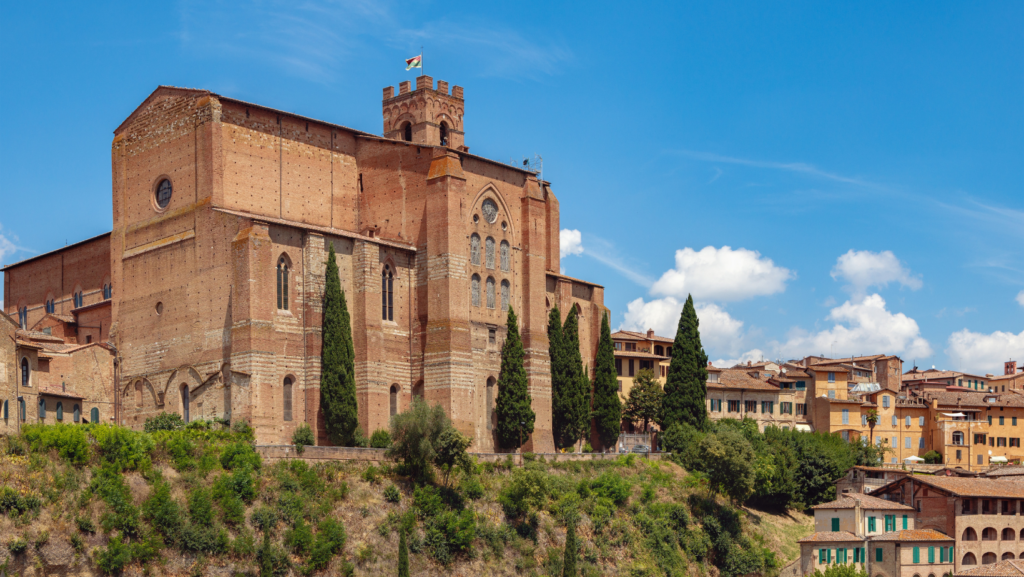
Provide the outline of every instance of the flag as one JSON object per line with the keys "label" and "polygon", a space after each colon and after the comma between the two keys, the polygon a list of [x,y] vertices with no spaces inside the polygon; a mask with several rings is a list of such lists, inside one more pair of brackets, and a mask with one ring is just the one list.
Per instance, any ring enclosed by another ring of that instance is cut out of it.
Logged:
{"label": "flag", "polygon": [[405,61],[407,65],[406,70],[409,70],[413,68],[422,68],[422,55],[417,55],[417,56],[410,58]]}

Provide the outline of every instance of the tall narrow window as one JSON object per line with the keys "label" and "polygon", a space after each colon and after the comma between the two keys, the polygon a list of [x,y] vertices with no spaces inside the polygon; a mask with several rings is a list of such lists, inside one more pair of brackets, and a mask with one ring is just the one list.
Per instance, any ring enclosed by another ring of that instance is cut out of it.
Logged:
{"label": "tall narrow window", "polygon": [[439,128],[440,130],[440,146],[448,146],[448,128],[447,123],[442,121]]}
{"label": "tall narrow window", "polygon": [[55,304],[53,298],[49,299],[45,302],[45,309],[47,313],[53,314],[55,311]]}
{"label": "tall narrow window", "polygon": [[75,423],[79,423],[81,419],[81,407],[77,404],[73,404],[73,420]]}
{"label": "tall narrow window", "polygon": [[479,235],[474,232],[471,236],[471,245],[470,249],[471,265],[480,265],[481,261],[480,259],[481,239]]}
{"label": "tall narrow window", "polygon": [[292,421],[293,393],[293,382],[291,377],[285,377],[283,384],[283,421]]}
{"label": "tall narrow window", "polygon": [[112,298],[112,286],[109,282],[103,285],[103,296],[104,300]]}
{"label": "tall narrow window", "polygon": [[289,276],[288,265],[286,260],[282,255],[277,264],[277,310],[289,310],[289,305],[288,292]]}
{"label": "tall narrow window", "polygon": [[63,407],[62,402],[58,401],[56,405],[56,418],[59,422],[63,420]]}
{"label": "tall narrow window", "polygon": [[390,389],[390,416],[395,416],[398,411],[398,384],[393,384]]}
{"label": "tall narrow window", "polygon": [[411,123],[407,122],[403,124],[403,140],[410,142],[412,141],[412,130]]}
{"label": "tall narrow window", "polygon": [[46,415],[46,406],[44,398],[40,397],[38,403],[38,419],[45,419]]}
{"label": "tall narrow window", "polygon": [[182,414],[183,419],[186,423],[190,421],[190,393],[187,384],[182,384],[180,394],[181,394]]}
{"label": "tall narrow window", "polygon": [[481,280],[479,275],[474,274],[471,278],[471,287],[472,305],[475,307],[479,307],[481,304],[481,291],[480,282]]}
{"label": "tall narrow window", "polygon": [[510,244],[506,241],[503,240],[500,245],[500,253],[501,271],[509,272],[511,268],[511,261]]}
{"label": "tall narrow window", "polygon": [[495,378],[489,377],[486,383],[486,426],[487,430],[492,430],[494,427],[494,423],[495,419],[493,418],[495,398]]}
{"label": "tall narrow window", "polygon": [[390,264],[386,264],[383,269],[382,274],[382,284],[381,288],[382,298],[382,320],[393,321],[393,273]]}
{"label": "tall narrow window", "polygon": [[99,409],[95,407],[90,410],[90,422],[94,423],[98,423],[99,421]]}
{"label": "tall narrow window", "polygon": [[502,280],[501,285],[501,310],[507,312],[509,307],[510,299],[510,284],[508,280]]}
{"label": "tall narrow window", "polygon": [[3,419],[6,420],[9,418],[9,403],[6,399],[3,404]]}
{"label": "tall narrow window", "polygon": [[143,403],[143,386],[141,381],[137,381],[135,384],[135,402],[137,407],[142,407]]}
{"label": "tall narrow window", "polygon": [[79,308],[83,306],[84,302],[83,293],[80,291],[73,293],[73,303],[75,308]]}
{"label": "tall narrow window", "polygon": [[494,309],[495,307],[495,281],[493,277],[488,277],[486,281],[487,301],[487,308]]}
{"label": "tall narrow window", "polygon": [[487,237],[485,241],[485,245],[486,267],[490,269],[495,269],[495,240],[491,237]]}
{"label": "tall narrow window", "polygon": [[27,330],[28,326],[27,325],[27,307],[21,307],[18,311],[20,329]]}
{"label": "tall narrow window", "polygon": [[29,364],[26,358],[23,357],[21,363],[21,387],[29,387],[30,378],[30,373]]}

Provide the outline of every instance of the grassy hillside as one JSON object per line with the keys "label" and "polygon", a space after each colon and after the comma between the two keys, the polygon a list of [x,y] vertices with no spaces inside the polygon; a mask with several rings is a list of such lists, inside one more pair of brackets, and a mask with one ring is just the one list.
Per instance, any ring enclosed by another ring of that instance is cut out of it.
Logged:
{"label": "grassy hillside", "polygon": [[615,461],[547,463],[535,458],[521,468],[503,464],[478,464],[470,470],[417,487],[395,466],[350,462],[307,464],[302,461],[262,463],[251,447],[251,433],[243,424],[232,429],[218,424],[194,423],[181,430],[141,433],[104,425],[27,427],[22,436],[0,440],[0,575],[116,574],[137,575],[397,575],[399,531],[407,531],[412,575],[561,575],[567,520],[578,519],[580,575],[703,575],[772,574],[799,554],[794,541],[811,532],[812,519],[798,512],[779,514],[732,507],[722,499],[709,496],[701,481],[670,462],[648,462],[631,455]]}

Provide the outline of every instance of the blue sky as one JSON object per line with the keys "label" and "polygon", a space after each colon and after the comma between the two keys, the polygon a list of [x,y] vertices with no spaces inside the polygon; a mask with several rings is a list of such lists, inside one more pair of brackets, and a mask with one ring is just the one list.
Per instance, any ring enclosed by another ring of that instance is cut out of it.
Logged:
{"label": "blue sky", "polygon": [[481,3],[297,2],[168,2],[158,3],[6,3],[0,11],[0,190],[0,261],[11,262],[111,229],[109,149],[113,129],[159,84],[198,87],[379,134],[381,88],[414,77],[402,63],[424,46],[425,73],[466,87],[466,141],[474,153],[502,160],[542,154],[545,174],[561,201],[565,273],[604,284],[614,326],[672,333],[686,294],[696,297],[708,354],[715,360],[890,353],[922,366],[1000,373],[1004,359],[1024,357],[1024,2],[699,3],[558,5],[522,2],[484,7]]}

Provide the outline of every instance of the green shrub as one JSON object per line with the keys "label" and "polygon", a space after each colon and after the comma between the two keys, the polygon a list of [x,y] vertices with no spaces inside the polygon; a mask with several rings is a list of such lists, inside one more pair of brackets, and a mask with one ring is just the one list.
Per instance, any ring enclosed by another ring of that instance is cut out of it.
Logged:
{"label": "green shrub", "polygon": [[182,509],[172,498],[170,492],[170,486],[165,482],[158,482],[154,487],[150,495],[143,504],[142,508],[144,515],[156,531],[163,535],[169,542],[176,543],[181,540],[184,517]]}
{"label": "green shrub", "polygon": [[227,495],[233,495],[240,499],[246,503],[251,503],[256,495],[256,484],[251,471],[246,468],[237,468],[229,474],[222,474],[214,481],[213,494],[216,499],[223,504]]}
{"label": "green shrub", "polygon": [[231,430],[240,440],[253,441],[255,437],[254,429],[250,426],[248,422],[244,420],[241,420],[231,423]]}
{"label": "green shrub", "polygon": [[362,475],[362,479],[367,482],[371,484],[376,484],[380,482],[381,476],[380,469],[374,465],[371,464],[363,471]]}
{"label": "green shrub", "polygon": [[119,574],[127,564],[131,563],[131,548],[127,545],[123,544],[120,537],[116,536],[109,541],[108,546],[99,553],[97,560],[97,565],[100,570],[108,574]]}
{"label": "green shrub", "polygon": [[931,450],[923,455],[924,461],[927,464],[942,464],[942,458],[941,454],[934,450]]}
{"label": "green shrub", "polygon": [[223,495],[218,501],[222,514],[221,517],[222,522],[230,526],[237,527],[244,523],[244,519],[245,507],[243,501],[235,494],[232,492]]}
{"label": "green shrub", "polygon": [[193,470],[196,466],[194,455],[196,448],[195,444],[183,434],[179,434],[166,438],[164,445],[171,459],[173,467],[179,471]]}
{"label": "green shrub", "polygon": [[37,549],[41,549],[49,541],[50,535],[49,530],[44,530],[38,534],[34,540],[34,544]]}
{"label": "green shrub", "polygon": [[392,503],[396,503],[400,502],[401,498],[401,494],[397,487],[393,484],[386,486],[383,495],[385,500]]}
{"label": "green shrub", "polygon": [[95,524],[90,517],[82,516],[78,516],[74,519],[78,528],[81,532],[90,533],[95,533]]}
{"label": "green shrub", "polygon": [[478,477],[474,476],[465,476],[460,484],[460,489],[467,498],[474,500],[482,498],[484,494],[484,488]]}
{"label": "green shrub", "polygon": [[89,461],[90,453],[90,445],[84,428],[77,425],[59,423],[52,425],[27,425],[23,427],[22,434],[32,451],[45,452],[51,450],[57,450],[59,456],[74,465],[84,465]]}
{"label": "green shrub", "polygon": [[254,556],[256,551],[254,535],[248,528],[243,527],[238,536],[232,543],[231,548],[231,553],[236,557],[242,559],[250,559]]}
{"label": "green shrub", "polygon": [[250,517],[250,521],[256,529],[266,534],[272,531],[277,522],[277,516],[273,509],[263,506],[254,510]]}
{"label": "green shrub", "polygon": [[543,471],[519,469],[513,472],[512,477],[499,494],[498,501],[501,505],[507,517],[511,519],[521,518],[532,510],[542,507],[548,496],[549,486],[547,475]]}
{"label": "green shrub", "polygon": [[181,416],[176,413],[170,413],[162,412],[157,416],[147,419],[144,425],[144,431],[148,433],[153,433],[159,431],[176,431],[184,428],[185,424]]}
{"label": "green shrub", "polygon": [[334,555],[340,552],[344,546],[347,538],[343,524],[339,521],[331,518],[327,518],[319,524],[317,533],[306,565],[304,569],[308,573],[319,571],[327,567]]}
{"label": "green shrub", "polygon": [[315,439],[311,428],[308,424],[304,424],[295,429],[293,435],[292,442],[295,446],[298,453],[303,454],[305,446],[311,446],[315,445]]}
{"label": "green shrub", "polygon": [[388,448],[391,444],[391,437],[389,432],[384,429],[377,429],[372,434],[369,441],[369,446],[373,448]]}
{"label": "green shrub", "polygon": [[101,526],[107,531],[120,530],[125,537],[139,537],[142,528],[139,508],[135,506],[128,486],[119,470],[124,461],[119,459],[116,463],[107,463],[94,473],[90,487],[95,494],[101,497],[108,507],[108,511],[101,516]]}
{"label": "green shrub", "polygon": [[189,495],[188,503],[189,509],[189,515],[192,522],[199,525],[211,525],[213,521],[213,502],[209,490],[202,488],[195,488]]}
{"label": "green shrub", "polygon": [[630,482],[614,471],[606,471],[591,482],[591,489],[595,495],[609,499],[617,506],[621,506],[627,501],[630,494]]}
{"label": "green shrub", "polygon": [[7,546],[12,556],[16,556],[22,554],[27,550],[28,546],[27,541],[23,538],[18,538],[16,537],[9,541]]}
{"label": "green shrub", "polygon": [[250,443],[242,441],[238,441],[225,447],[221,455],[221,464],[224,469],[229,470],[233,470],[241,468],[249,468],[252,470],[259,471],[263,462]]}
{"label": "green shrub", "polygon": [[420,486],[415,489],[413,495],[413,504],[419,517],[423,519],[427,519],[435,516],[443,510],[444,506],[443,500],[437,488],[432,486]]}
{"label": "green shrub", "polygon": [[284,544],[297,555],[304,556],[311,548],[313,544],[313,536],[311,527],[300,517],[295,524],[294,528],[290,529],[285,533]]}
{"label": "green shrub", "polygon": [[431,554],[438,562],[447,565],[453,560],[453,556],[458,553],[468,551],[476,535],[475,516],[470,510],[463,510],[458,512],[446,510],[427,521],[427,528],[426,543]]}
{"label": "green shrub", "polygon": [[582,447],[582,452],[585,453],[593,453],[593,448],[589,442],[584,442],[584,443]]}
{"label": "green shrub", "polygon": [[21,495],[12,487],[6,485],[0,488],[0,513],[14,514],[15,515],[19,514],[24,510],[23,501]]}
{"label": "green shrub", "polygon": [[79,554],[83,553],[84,547],[84,541],[81,536],[77,533],[72,533],[69,538],[69,541],[73,549]]}
{"label": "green shrub", "polygon": [[131,430],[113,425],[102,424],[91,426],[90,431],[97,442],[98,447],[104,461],[113,464],[120,470],[144,470],[149,468],[151,463],[151,453],[155,446],[155,441],[150,434]]}

